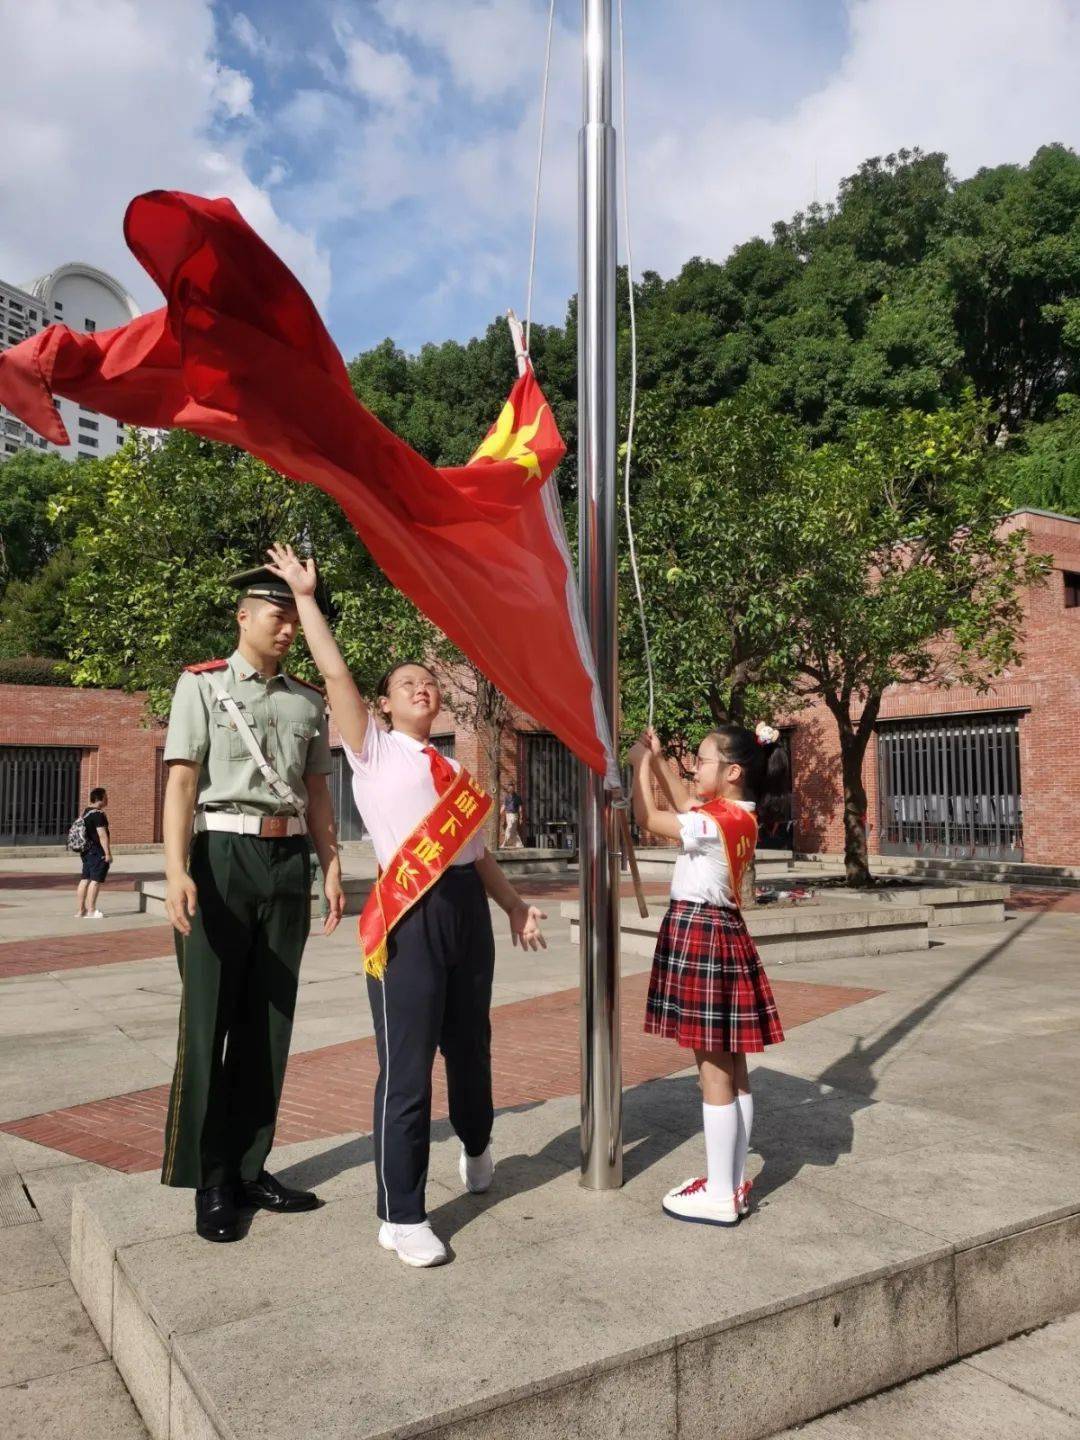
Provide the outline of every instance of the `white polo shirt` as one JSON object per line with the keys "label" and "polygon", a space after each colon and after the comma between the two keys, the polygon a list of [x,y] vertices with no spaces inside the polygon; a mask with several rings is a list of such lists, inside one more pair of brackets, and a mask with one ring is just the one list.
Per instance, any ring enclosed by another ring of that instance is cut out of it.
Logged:
{"label": "white polo shirt", "polygon": [[[678,815],[681,837],[680,853],[675,862],[670,898],[674,901],[738,908],[738,899],[733,892],[725,843],[718,827],[711,817],[700,811],[692,811]],[[757,809],[753,802],[734,801],[742,808],[752,812]]]}
{"label": "white polo shirt", "polygon": [[[375,717],[370,716],[360,753],[343,746],[353,774],[352,787],[356,806],[371,837],[379,865],[385,868],[398,849],[435,805],[438,798],[432,778],[429,758],[424,752],[424,743],[397,731],[387,731]],[[459,866],[475,862],[483,856],[486,847],[481,836],[477,835],[463,847],[453,863]],[[462,767],[453,759],[448,762],[458,771]]]}

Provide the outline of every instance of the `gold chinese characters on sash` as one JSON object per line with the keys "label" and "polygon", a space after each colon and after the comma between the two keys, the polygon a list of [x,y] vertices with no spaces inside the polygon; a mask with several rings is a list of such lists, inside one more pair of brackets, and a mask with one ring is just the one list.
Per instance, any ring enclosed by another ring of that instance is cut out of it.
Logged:
{"label": "gold chinese characters on sash", "polygon": [[381,981],[387,965],[389,932],[435,883],[484,824],[492,808],[492,798],[478,786],[465,769],[461,770],[433,808],[398,849],[385,869],[381,869],[359,919],[359,934],[366,973]]}

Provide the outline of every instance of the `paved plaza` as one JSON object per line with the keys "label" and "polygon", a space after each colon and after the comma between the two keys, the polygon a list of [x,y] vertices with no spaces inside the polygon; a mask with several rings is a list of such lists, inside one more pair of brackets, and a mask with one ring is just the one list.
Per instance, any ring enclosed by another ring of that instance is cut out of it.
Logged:
{"label": "paved plaza", "polygon": [[[97,1307],[85,1225],[115,1226],[110,1250],[132,1298],[172,1345],[172,1391],[149,1362],[121,1365],[154,1435],[298,1435],[302,1407],[328,1407],[312,1436],[413,1434],[433,1414],[452,1436],[578,1434],[550,1408],[525,1410],[543,1390],[543,1367],[563,1374],[582,1416],[594,1405],[625,1418],[625,1434],[690,1435],[694,1387],[687,1379],[678,1431],[655,1375],[668,1364],[690,1370],[688,1333],[723,1291],[725,1323],[823,1293],[835,1276],[927,1275],[977,1248],[1046,1240],[1024,1263],[1037,1294],[1018,1293],[1010,1316],[942,1311],[940,1336],[931,1292],[923,1295],[924,1365],[905,1354],[880,1362],[883,1386],[965,1356],[959,1363],[809,1424],[805,1434],[832,1436],[1062,1436],[1080,1434],[1076,1321],[1065,1319],[1023,1339],[987,1344],[1080,1308],[1080,1094],[1080,896],[1066,891],[1014,895],[1005,925],[966,925],[935,932],[929,951],[777,965],[772,974],[789,1041],[756,1061],[753,1161],[759,1210],[730,1236],[663,1221],[659,1195],[701,1167],[698,1098],[682,1050],[640,1032],[648,957],[624,956],[623,1045],[627,1185],[617,1196],[594,1196],[577,1187],[578,954],[559,903],[574,896],[573,878],[549,877],[520,887],[547,902],[550,949],[536,956],[511,949],[501,914],[493,1017],[499,1181],[487,1197],[460,1195],[439,1066],[430,1207],[455,1261],[439,1274],[410,1275],[375,1252],[369,1141],[375,1055],[352,919],[330,940],[313,933],[305,960],[275,1168],[289,1181],[316,1184],[328,1204],[312,1217],[256,1216],[246,1238],[225,1252],[194,1240],[188,1194],[162,1191],[156,1181],[180,990],[168,927],[139,911],[135,880],[160,873],[159,854],[121,855],[103,897],[104,922],[76,921],[69,860],[29,856],[0,862],[0,1430],[7,1437],[142,1436],[145,1428],[113,1363],[124,1333],[109,1274],[109,1314],[88,1316],[69,1279],[74,1191],[80,1293]],[[368,1341],[342,1330],[352,1316],[377,1314],[383,1327],[421,1303],[448,1321],[466,1308],[474,1338],[491,1332],[492,1382],[517,1410],[465,1393],[439,1367],[407,1397],[396,1393],[384,1365],[374,1365],[363,1414],[343,1419],[342,1397],[357,1395],[356,1350]],[[648,1316],[596,1299],[590,1325],[598,1353],[587,1376],[572,1316],[563,1323],[566,1353],[536,1358],[516,1327],[530,1306],[557,1307],[597,1265],[617,1273],[629,1244],[651,1302]],[[721,1385],[717,1350],[700,1356],[699,1403]],[[228,1387],[213,1358],[245,1353],[251,1373]],[[179,1365],[199,1404],[181,1414],[175,1378]],[[779,1405],[760,1412],[775,1433],[794,1418]],[[654,1412],[643,1432],[640,1387],[651,1378]],[[504,1308],[516,1354],[496,1353]],[[334,1332],[350,1359],[314,1355]],[[740,1421],[714,1434],[771,1434]],[[679,1340],[661,1344],[660,1322]],[[292,1336],[278,1352],[268,1336]]]}

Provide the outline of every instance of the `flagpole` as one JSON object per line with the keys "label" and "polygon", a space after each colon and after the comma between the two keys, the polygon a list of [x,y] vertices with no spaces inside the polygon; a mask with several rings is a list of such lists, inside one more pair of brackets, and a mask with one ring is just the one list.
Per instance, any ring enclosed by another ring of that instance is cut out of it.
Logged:
{"label": "flagpole", "polygon": [[[579,145],[579,293],[578,316],[579,405],[579,570],[584,612],[613,736],[618,736],[618,693],[616,615],[615,285],[616,281],[615,134],[612,124],[611,0],[583,0],[584,103]],[[614,811],[600,776],[581,766],[579,847],[580,869],[581,1017],[581,1184],[600,1191],[622,1185],[622,1108],[619,985],[619,860]]]}

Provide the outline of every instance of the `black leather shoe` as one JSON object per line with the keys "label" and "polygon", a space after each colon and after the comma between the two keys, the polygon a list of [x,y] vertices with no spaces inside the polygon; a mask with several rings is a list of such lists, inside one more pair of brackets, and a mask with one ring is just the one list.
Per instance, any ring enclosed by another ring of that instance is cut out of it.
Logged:
{"label": "black leather shoe", "polygon": [[290,1188],[284,1185],[264,1169],[255,1181],[242,1181],[240,1187],[241,1204],[282,1213],[292,1213],[311,1210],[318,1207],[320,1203],[316,1193]]}
{"label": "black leather shoe", "polygon": [[234,1186],[214,1186],[196,1191],[195,1203],[196,1213],[196,1231],[202,1239],[219,1243],[228,1243],[239,1239],[239,1218],[235,1201]]}

